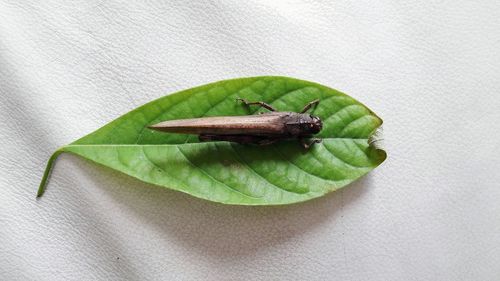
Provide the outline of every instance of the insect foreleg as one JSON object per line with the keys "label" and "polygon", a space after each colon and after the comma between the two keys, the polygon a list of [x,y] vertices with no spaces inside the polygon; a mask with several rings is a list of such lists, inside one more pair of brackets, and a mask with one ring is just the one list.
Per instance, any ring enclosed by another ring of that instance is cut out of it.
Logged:
{"label": "insect foreleg", "polygon": [[310,109],[310,108],[314,106],[315,108],[319,103],[319,99],[315,99],[317,100],[314,100],[305,105],[305,106],[301,112],[299,113],[304,113]]}
{"label": "insect foreleg", "polygon": [[241,98],[237,98],[236,100],[238,101],[242,101],[245,105],[249,106],[250,105],[260,105],[260,106],[265,108],[271,111],[275,111],[277,110],[270,105],[266,103],[261,101],[255,102],[250,102],[246,100]]}
{"label": "insect foreleg", "polygon": [[305,139],[303,138],[299,138],[299,141],[303,147],[307,150],[309,150],[313,145],[317,143],[321,143],[322,140],[317,138],[313,138],[310,143],[307,143]]}

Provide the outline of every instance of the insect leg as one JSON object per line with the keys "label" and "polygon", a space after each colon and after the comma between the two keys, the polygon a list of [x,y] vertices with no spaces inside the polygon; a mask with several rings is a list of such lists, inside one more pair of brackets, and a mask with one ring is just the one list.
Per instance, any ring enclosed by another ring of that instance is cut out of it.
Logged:
{"label": "insect leg", "polygon": [[236,100],[238,101],[242,101],[245,105],[249,106],[250,105],[260,105],[260,106],[265,108],[271,111],[275,111],[277,110],[270,105],[266,103],[261,101],[255,102],[250,102],[246,100],[241,98],[237,98]]}
{"label": "insect leg", "polygon": [[314,106],[315,108],[319,103],[319,99],[315,99],[317,100],[314,100],[305,105],[305,106],[301,112],[299,113],[304,113],[310,109],[310,108]]}
{"label": "insect leg", "polygon": [[208,141],[226,141],[238,143],[243,144],[249,144],[266,145],[271,144],[278,141],[280,139],[262,136],[244,135],[226,135],[206,134],[199,135],[199,140],[203,142]]}
{"label": "insect leg", "polygon": [[278,138],[269,138],[267,139],[263,139],[257,142],[257,144],[261,146],[270,145],[275,143],[281,140]]}
{"label": "insect leg", "polygon": [[233,142],[244,143],[248,140],[242,136],[232,135],[226,135],[206,134],[202,134],[200,135],[199,136],[199,140],[203,142],[212,141],[228,141]]}
{"label": "insect leg", "polygon": [[317,143],[321,143],[322,140],[317,138],[313,138],[310,143],[307,143],[304,138],[299,138],[299,140],[301,144],[304,148],[304,149],[309,150],[313,145]]}

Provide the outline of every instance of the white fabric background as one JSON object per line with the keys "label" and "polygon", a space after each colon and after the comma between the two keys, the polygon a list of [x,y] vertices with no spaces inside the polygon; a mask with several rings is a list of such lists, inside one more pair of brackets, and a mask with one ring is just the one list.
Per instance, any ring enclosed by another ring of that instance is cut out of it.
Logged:
{"label": "white fabric background", "polygon": [[[10,280],[337,280],[498,280],[500,273],[500,53],[500,2],[496,1],[202,1],[195,3],[156,0],[141,4],[130,1],[0,1],[0,280]],[[388,161],[365,178],[340,191],[306,203],[281,207],[241,207],[216,204],[148,185],[108,169],[103,169],[74,156],[62,155],[56,166],[46,194],[40,201],[34,198],[48,156],[59,146],[71,142],[145,102],[179,90],[222,79],[257,75],[285,75],[319,82],[343,91],[364,103],[383,118]]]}

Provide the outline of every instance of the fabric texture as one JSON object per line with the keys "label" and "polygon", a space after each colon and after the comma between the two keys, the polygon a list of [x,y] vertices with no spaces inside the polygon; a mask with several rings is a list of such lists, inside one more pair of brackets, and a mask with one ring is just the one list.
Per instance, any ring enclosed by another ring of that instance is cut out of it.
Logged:
{"label": "fabric texture", "polygon": [[[0,280],[497,280],[500,275],[500,179],[498,153],[500,146],[500,1],[144,1],[0,1]],[[367,105],[383,119],[388,160],[369,175],[339,191],[306,203],[277,207],[245,207],[216,204],[143,183],[71,155],[62,155],[57,162],[45,196],[36,201],[34,197],[47,160],[56,147],[72,142],[138,106],[172,92],[223,79],[262,75],[283,75],[314,81],[341,90]]]}

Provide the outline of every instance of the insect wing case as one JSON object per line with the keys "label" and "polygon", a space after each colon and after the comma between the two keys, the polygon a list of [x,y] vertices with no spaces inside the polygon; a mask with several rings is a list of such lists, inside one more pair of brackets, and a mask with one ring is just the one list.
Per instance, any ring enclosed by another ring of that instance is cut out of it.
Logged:
{"label": "insect wing case", "polygon": [[174,133],[194,134],[203,135],[209,134],[212,135],[281,135],[286,133],[286,123],[290,115],[288,112],[272,112],[263,114],[239,116],[222,116],[187,119],[171,120],[165,121],[148,127],[160,131]]}

